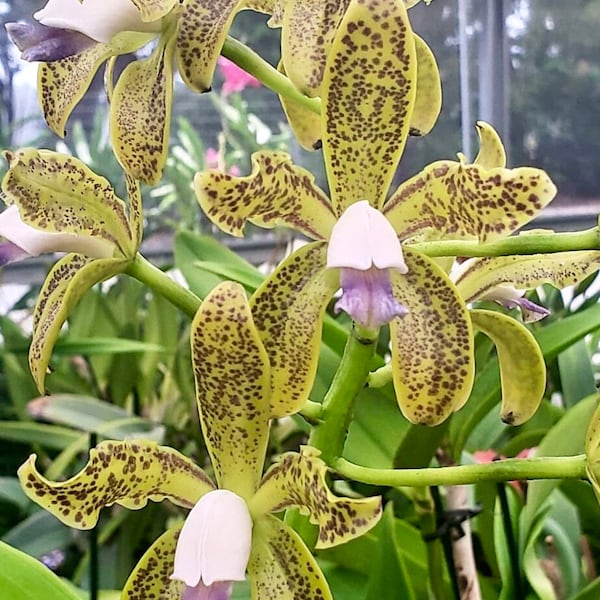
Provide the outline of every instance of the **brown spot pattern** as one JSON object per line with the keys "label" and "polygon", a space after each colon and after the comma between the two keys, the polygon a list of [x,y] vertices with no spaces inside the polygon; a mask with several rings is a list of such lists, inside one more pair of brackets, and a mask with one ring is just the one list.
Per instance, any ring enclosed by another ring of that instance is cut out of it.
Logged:
{"label": "brown spot pattern", "polygon": [[314,454],[314,450],[305,447],[302,454],[294,453],[287,453],[282,456],[280,461],[267,471],[255,496],[249,504],[252,514],[266,514],[270,512],[277,512],[292,507],[300,508],[303,513],[309,513],[311,522],[319,525],[319,535],[316,548],[326,548],[346,542],[367,532],[377,523],[381,515],[381,497],[357,499],[340,498],[333,495],[326,485],[326,477],[328,470],[326,464]]}
{"label": "brown spot pattern", "polygon": [[160,179],[167,158],[173,88],[173,64],[174,38],[167,36],[166,40],[162,38],[150,57],[130,63],[124,70],[119,78],[112,94],[110,119],[111,129],[111,139],[115,153],[123,167],[131,176],[147,184],[156,184]]}
{"label": "brown spot pattern", "polygon": [[143,234],[143,214],[142,197],[139,182],[129,175],[126,175],[126,182],[128,201],[130,227],[132,231],[132,240],[137,250],[141,242]]}
{"label": "brown spot pattern", "polygon": [[71,112],[84,95],[100,65],[115,52],[108,44],[97,44],[76,55],[58,61],[47,63],[40,63],[38,71],[38,91],[41,105],[45,120],[52,131],[62,138],[66,134],[65,127]]}
{"label": "brown spot pattern", "polygon": [[169,579],[173,571],[173,565],[176,546],[181,527],[179,526],[163,533],[144,554],[130,575],[125,585],[121,596],[122,600],[181,600],[184,588],[184,582]]}
{"label": "brown spot pattern", "polygon": [[[179,0],[130,0],[136,7],[139,10],[142,21],[147,22],[155,21],[167,15],[179,2]],[[95,0],[85,0],[90,2]]]}
{"label": "brown spot pattern", "polygon": [[245,292],[241,285],[226,281],[214,289],[202,304],[192,324],[191,346],[198,405],[205,441],[211,457],[219,487],[231,490],[244,498],[250,497],[255,491],[261,476],[268,441],[270,381],[269,361],[253,322]]}
{"label": "brown spot pattern", "polygon": [[146,441],[107,441],[99,444],[91,450],[88,464],[76,475],[65,482],[52,482],[40,475],[35,466],[36,455],[32,455],[19,469],[18,474],[22,486],[28,497],[69,526],[80,529],[89,529],[95,526],[102,508],[117,503],[129,509],[143,508],[149,500],[156,501],[167,499],[178,505],[191,508],[201,496],[215,488],[202,470],[189,459],[174,449]]}
{"label": "brown spot pattern", "polygon": [[79,160],[69,156],[47,150],[38,150],[29,148],[14,152],[4,152],[10,168],[2,183],[2,194],[6,203],[17,205],[22,220],[29,225],[43,231],[85,235],[106,240],[117,247],[124,257],[134,255],[131,233],[124,203],[115,194],[111,185],[104,177],[100,177]]}
{"label": "brown spot pattern", "polygon": [[124,270],[129,265],[129,260],[119,259],[90,259],[77,254],[68,254],[56,263],[46,278],[34,309],[32,342],[29,351],[29,365],[34,380],[40,392],[44,393],[45,378],[52,351],[61,329],[70,312],[83,295],[95,284]]}
{"label": "brown spot pattern", "polygon": [[336,220],[327,197],[314,183],[314,176],[305,169],[293,165],[288,154],[281,152],[257,152],[252,155],[252,173],[246,177],[236,177],[214,170],[197,174],[194,181],[195,191],[202,208],[211,221],[227,233],[242,237],[244,224],[249,220],[263,227],[273,227],[277,225],[287,225],[315,239],[327,239]]}
{"label": "brown spot pattern", "polygon": [[252,550],[248,566],[248,570],[252,591],[252,598],[275,600],[333,600],[326,580],[317,563],[300,538],[290,527],[271,516],[266,516],[257,520],[254,525]]}
{"label": "brown spot pattern", "polygon": [[435,425],[442,422],[454,411],[459,409],[469,397],[474,377],[474,343],[470,317],[458,291],[446,275],[432,260],[405,247],[404,256],[409,271],[405,276],[391,270],[393,295],[410,310],[406,317],[393,319],[390,324],[393,378],[396,396],[403,414],[413,423]]}
{"label": "brown spot pattern", "polygon": [[386,204],[383,211],[400,237],[404,239],[425,232],[430,232],[437,238],[476,239],[482,243],[494,241],[503,238],[534,218],[537,213],[552,200],[557,190],[546,173],[538,169],[527,167],[511,169],[498,168],[488,169],[476,164],[467,164],[451,161],[439,161],[429,165],[420,173],[403,183]]}
{"label": "brown spot pattern", "polygon": [[323,84],[323,112],[324,126],[323,149],[334,210],[338,216],[353,202],[366,199],[378,209],[384,200],[408,135],[416,88],[416,64],[414,40],[404,5],[398,2],[391,3],[380,0],[356,0],[349,7],[340,26],[328,57]]}
{"label": "brown spot pattern", "polygon": [[179,20],[179,28],[176,53],[178,67],[181,77],[189,88],[197,92],[206,92],[210,89],[218,57],[234,17],[245,5],[244,0],[186,0],[183,14]]}
{"label": "brown spot pattern", "polygon": [[254,319],[271,364],[271,416],[280,417],[294,413],[301,409],[307,399],[313,384],[317,366],[324,311],[329,301],[339,286],[339,277],[336,271],[326,269],[326,244],[321,241],[302,247],[285,260],[258,289],[250,300]]}

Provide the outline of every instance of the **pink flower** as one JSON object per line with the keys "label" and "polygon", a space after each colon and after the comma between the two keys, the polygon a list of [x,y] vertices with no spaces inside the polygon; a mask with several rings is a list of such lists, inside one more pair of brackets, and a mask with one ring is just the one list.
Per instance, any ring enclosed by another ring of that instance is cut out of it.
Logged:
{"label": "pink flower", "polygon": [[234,63],[223,57],[218,58],[218,65],[220,72],[224,78],[222,93],[225,96],[235,93],[241,92],[247,87],[260,87],[260,81],[239,67]]}
{"label": "pink flower", "polygon": [[[205,164],[206,169],[219,169],[223,170],[221,157],[219,153],[215,148],[209,147],[205,152],[204,158]],[[227,172],[231,175],[236,177],[241,175],[241,171],[238,166],[234,165],[229,168]]]}

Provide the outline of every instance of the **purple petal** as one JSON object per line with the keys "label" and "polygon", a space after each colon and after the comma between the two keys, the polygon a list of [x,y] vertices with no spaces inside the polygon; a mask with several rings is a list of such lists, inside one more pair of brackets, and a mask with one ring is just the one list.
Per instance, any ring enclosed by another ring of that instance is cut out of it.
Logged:
{"label": "purple petal", "polygon": [[528,299],[523,297],[515,300],[505,301],[501,303],[508,308],[520,308],[523,317],[523,321],[527,323],[535,322],[540,320],[551,314],[549,310],[535,303]]}
{"label": "purple petal", "polygon": [[229,600],[232,592],[233,583],[225,581],[214,582],[211,586],[206,586],[201,580],[198,585],[193,587],[186,586],[182,596],[182,600]]}
{"label": "purple petal", "polygon": [[0,243],[0,267],[15,262],[25,259],[31,255],[17,245],[11,242]]}
{"label": "purple petal", "polygon": [[97,43],[97,42],[80,32],[47,26],[34,22],[32,23],[7,23],[5,27],[9,37],[22,53],[21,59],[31,62],[52,62],[78,54]]}
{"label": "purple petal", "polygon": [[373,267],[366,270],[347,268],[341,268],[341,279],[342,295],[334,307],[336,311],[344,310],[357,324],[370,329],[375,329],[390,322],[393,318],[405,316],[408,312],[407,308],[396,300],[393,295],[388,269],[379,269]]}

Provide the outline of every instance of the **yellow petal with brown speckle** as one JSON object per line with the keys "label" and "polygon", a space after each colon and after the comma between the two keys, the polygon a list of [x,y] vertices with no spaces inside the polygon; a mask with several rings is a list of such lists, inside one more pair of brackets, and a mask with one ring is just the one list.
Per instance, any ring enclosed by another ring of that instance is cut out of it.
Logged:
{"label": "yellow petal with brown speckle", "polygon": [[462,407],[469,397],[474,377],[474,343],[471,322],[467,309],[457,290],[448,277],[434,261],[405,247],[404,256],[409,272],[402,275],[390,269],[393,293],[396,299],[410,311],[405,317],[393,319],[390,323],[390,342],[392,350],[392,367],[394,387],[399,405],[403,413],[411,422],[429,425],[436,425],[442,422],[453,412]]}
{"label": "yellow petal with brown speckle", "polygon": [[417,81],[417,65],[414,38],[403,3],[353,0],[346,12],[328,56],[323,83],[323,151],[334,210],[339,217],[351,203],[366,199],[376,208],[380,208],[385,198],[408,136],[415,98]]}
{"label": "yellow petal with brown speckle", "polygon": [[[179,0],[130,0],[139,10],[142,21],[147,22],[157,21],[168,14],[175,6],[179,4]],[[91,2],[95,0],[85,0]]]}
{"label": "yellow petal with brown speckle", "polygon": [[19,468],[18,474],[22,487],[29,498],[50,512],[66,525],[80,529],[91,529],[96,523],[102,508],[116,503],[130,509],[142,509],[149,500],[156,501],[167,499],[178,505],[190,508],[205,494],[215,487],[202,470],[189,459],[172,448],[145,441],[104,441],[91,450],[87,465],[77,474],[66,481],[52,482],[43,477],[35,468],[35,453]]}
{"label": "yellow petal with brown speckle", "polygon": [[473,162],[487,169],[498,167],[504,168],[506,165],[506,153],[500,137],[493,127],[489,124],[483,121],[479,121],[476,126],[480,144],[479,152]]}
{"label": "yellow petal with brown speckle", "polygon": [[417,63],[416,99],[410,121],[410,131],[411,135],[423,136],[431,130],[436,122],[441,109],[442,99],[441,80],[435,57],[425,41],[418,36],[414,35]]}

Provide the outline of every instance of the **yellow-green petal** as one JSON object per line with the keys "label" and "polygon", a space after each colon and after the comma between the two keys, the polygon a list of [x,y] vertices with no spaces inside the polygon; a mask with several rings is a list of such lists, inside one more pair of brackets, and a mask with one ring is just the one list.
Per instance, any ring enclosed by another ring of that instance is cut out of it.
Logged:
{"label": "yellow-green petal", "polygon": [[[140,12],[141,21],[148,22],[156,21],[167,15],[172,9],[180,3],[179,0],[130,0]],[[88,2],[99,1],[97,0],[85,0]]]}
{"label": "yellow-green petal", "polygon": [[281,50],[284,67],[289,78],[302,93],[312,97],[320,95],[326,61],[335,35],[346,10],[351,0],[337,0],[325,2],[321,0],[286,0],[285,5],[282,24],[281,45]]}
{"label": "yellow-green petal", "polygon": [[133,242],[124,202],[118,198],[109,182],[95,173],[78,159],[52,151],[26,148],[18,151],[4,153],[9,165],[9,170],[2,182],[2,190],[5,203],[18,205],[20,218],[28,225],[46,232],[76,234],[102,239],[115,246],[115,254],[130,257],[134,255],[137,248]]}
{"label": "yellow-green petal", "polygon": [[405,317],[393,319],[390,323],[391,360],[394,386],[399,405],[404,415],[412,422],[432,426],[441,423],[453,412],[462,407],[469,397],[474,377],[474,345],[471,321],[464,302],[448,277],[434,261],[405,247],[404,256],[409,272],[403,275],[391,270],[392,287],[395,298],[409,310]]}
{"label": "yellow-green petal", "polygon": [[339,286],[339,277],[336,270],[326,269],[326,244],[316,241],[299,249],[284,261],[261,285],[250,300],[253,316],[271,363],[271,408],[273,417],[280,417],[298,412],[304,406],[313,385],[317,366],[325,308]]}
{"label": "yellow-green petal", "polygon": [[400,237],[404,239],[418,235],[424,235],[431,239],[476,239],[483,243],[497,240],[507,236],[534,218],[537,213],[552,200],[556,192],[556,187],[544,171],[529,167],[511,169],[497,168],[487,169],[478,164],[449,161],[438,161],[429,165],[422,171],[402,184],[386,204],[383,211]]}
{"label": "yellow-green petal", "polygon": [[224,282],[212,291],[202,304],[192,323],[191,345],[198,406],[205,442],[211,456],[218,485],[234,492],[243,498],[249,498],[256,489],[261,477],[268,440],[270,409],[270,376],[269,359],[254,324],[244,289],[239,283]]}
{"label": "yellow-green petal", "polygon": [[352,202],[367,200],[378,209],[384,200],[408,136],[415,98],[417,81],[417,64],[414,38],[403,3],[395,2],[362,2],[354,0],[349,5],[329,53],[323,83],[323,150],[334,209],[338,217]]}
{"label": "yellow-green petal", "polygon": [[214,73],[218,58],[234,17],[247,3],[243,0],[188,0],[184,6],[184,11],[179,20],[179,28],[176,55],[179,72],[183,80],[190,89],[197,92],[205,92],[210,90]]}
{"label": "yellow-green petal", "polygon": [[[279,94],[279,99],[293,133],[301,146],[306,150],[311,151],[320,148],[321,144],[321,117],[295,100]],[[285,75],[285,71],[281,60],[278,65],[278,70]]]}
{"label": "yellow-green petal", "polygon": [[512,318],[501,313],[485,310],[472,310],[470,314],[474,325],[494,342],[500,367],[502,398],[501,417],[504,422],[510,425],[519,425],[531,418],[538,408],[543,398],[546,382],[546,369],[542,353],[537,342],[532,334],[524,325]]}
{"label": "yellow-green petal", "polygon": [[351,540],[365,533],[375,526],[381,516],[381,497],[354,499],[337,497],[328,488],[326,482],[329,467],[318,457],[319,451],[305,446],[300,453],[285,453],[278,462],[267,471],[255,496],[249,503],[250,512],[255,516],[276,512],[293,507],[308,515],[312,523],[320,527],[316,548],[328,548]]}
{"label": "yellow-green petal", "polygon": [[136,248],[139,248],[143,234],[143,211],[141,190],[139,182],[131,176],[126,175],[126,182],[128,201],[128,209],[129,219],[132,235],[132,239]]}
{"label": "yellow-green petal", "polygon": [[487,169],[499,167],[504,168],[506,165],[506,155],[504,147],[500,137],[493,127],[489,124],[483,121],[479,121],[476,126],[481,148],[473,162]]}
{"label": "yellow-green petal", "polygon": [[58,61],[47,63],[40,63],[38,71],[38,89],[39,101],[46,121],[51,130],[59,136],[64,137],[66,123],[72,111],[88,89],[98,69],[103,62],[113,55],[114,51],[110,45],[99,43],[76,55],[68,57]]}
{"label": "yellow-green petal", "polygon": [[146,600],[153,598],[164,600],[181,600],[184,588],[184,583],[170,578],[173,572],[173,563],[177,541],[181,528],[181,524],[168,530],[159,537],[144,554],[132,571],[122,591],[121,600]]}
{"label": "yellow-green petal", "polygon": [[47,480],[36,470],[34,453],[19,469],[18,476],[24,491],[29,498],[50,512],[66,525],[80,529],[89,529],[95,526],[102,508],[116,503],[130,509],[142,509],[149,500],[158,502],[167,499],[180,506],[190,508],[205,494],[214,489],[214,485],[201,469],[185,456],[170,447],[160,446],[154,442],[140,441],[104,441],[91,451],[87,465],[75,476],[65,481],[55,482]]}
{"label": "yellow-green petal", "polygon": [[78,254],[68,254],[56,263],[48,275],[39,294],[33,317],[33,329],[32,340],[29,351],[29,363],[32,376],[40,392],[45,394],[45,377],[54,346],[64,323],[73,308],[84,294],[95,284],[124,270],[130,261],[123,259],[90,259]]}
{"label": "yellow-green petal", "polygon": [[256,520],[254,524],[252,546],[248,569],[251,587],[251,600],[333,600],[327,582],[316,561],[298,534],[284,523],[269,515]]}
{"label": "yellow-green petal", "polygon": [[585,452],[587,460],[586,471],[588,478],[592,486],[597,499],[600,503],[600,404],[596,409],[590,421],[586,435],[585,446]]}
{"label": "yellow-green petal", "polygon": [[442,100],[441,80],[436,60],[431,50],[424,40],[418,36],[414,35],[417,63],[417,77],[415,102],[410,121],[410,131],[411,135],[423,136],[429,132],[435,124],[441,110]]}
{"label": "yellow-green petal", "polygon": [[132,62],[123,70],[112,92],[110,116],[110,132],[114,151],[119,161],[128,174],[145,183],[153,185],[160,180],[166,161],[168,148],[173,90],[173,62],[174,38],[166,35],[148,58]]}
{"label": "yellow-green petal", "polygon": [[293,165],[288,154],[281,152],[257,152],[252,155],[252,173],[245,177],[237,177],[214,170],[198,173],[194,180],[195,192],[202,208],[211,221],[227,233],[242,237],[244,224],[248,221],[267,228],[283,225],[293,228],[315,239],[327,239],[336,220],[327,197],[315,184],[313,175],[305,169]]}
{"label": "yellow-green petal", "polygon": [[518,289],[527,290],[548,283],[560,288],[577,283],[600,268],[600,251],[575,251],[546,254],[478,258],[469,260],[469,267],[455,280],[455,284],[466,302],[471,302],[480,298],[497,286],[510,285]]}

